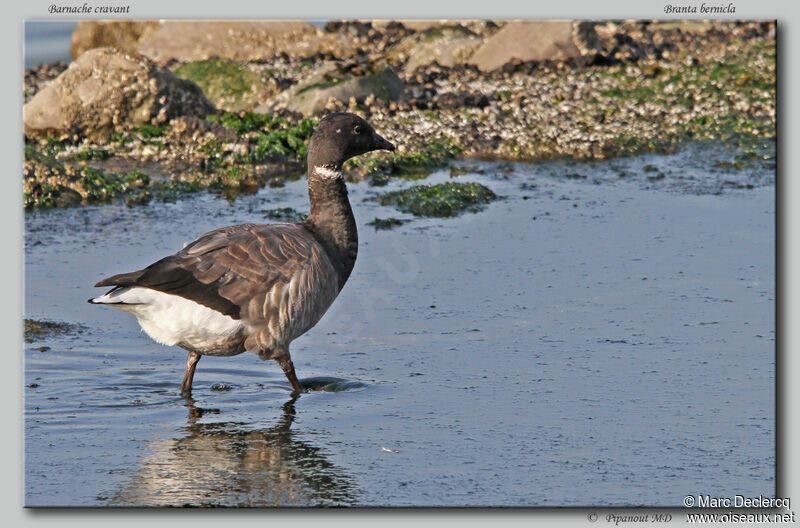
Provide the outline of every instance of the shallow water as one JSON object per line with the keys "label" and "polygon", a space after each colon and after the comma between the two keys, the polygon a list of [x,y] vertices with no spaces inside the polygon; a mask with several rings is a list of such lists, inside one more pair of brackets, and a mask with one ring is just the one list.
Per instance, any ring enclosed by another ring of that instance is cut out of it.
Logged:
{"label": "shallow water", "polygon": [[[387,232],[365,225],[376,217],[411,218],[367,199],[376,192],[408,185],[397,181],[384,188],[349,185],[361,239],[359,257],[349,282],[321,323],[291,346],[300,379],[313,390],[294,401],[280,368],[249,353],[232,358],[203,358],[197,369],[193,401],[178,395],[185,355],[181,349],[158,346],[142,333],[131,315],[85,302],[99,292],[90,285],[109,274],[141,268],[208,230],[231,223],[259,221],[261,210],[288,206],[307,211],[304,179],[228,203],[205,193],[177,203],[128,208],[120,205],[32,213],[26,216],[26,317],[81,324],[83,331],[36,340],[25,348],[25,502],[27,506],[178,505],[486,505],[503,506],[642,505],[679,506],[685,494],[767,496],[775,493],[774,348],[774,173],[768,168],[739,171],[708,169],[707,147],[697,146],[671,156],[644,156],[599,163],[522,165],[477,164],[483,174],[469,173],[456,179],[482,182],[503,197],[481,212],[450,219],[417,219]],[[428,182],[448,181],[449,172],[438,172]]]}
{"label": "shallow water", "polygon": [[51,63],[59,61],[70,62],[72,58],[70,52],[71,36],[78,22],[72,21],[37,20],[26,20],[23,25],[24,31],[24,54],[25,68],[34,68],[44,63]]}

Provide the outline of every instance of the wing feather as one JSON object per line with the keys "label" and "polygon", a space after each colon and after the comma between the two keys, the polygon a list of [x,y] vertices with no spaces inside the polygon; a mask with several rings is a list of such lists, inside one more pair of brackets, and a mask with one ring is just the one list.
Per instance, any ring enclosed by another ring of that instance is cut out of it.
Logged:
{"label": "wing feather", "polygon": [[[212,231],[203,235],[180,251],[138,271],[113,276],[98,282],[96,286],[141,286],[187,298],[216,310],[235,319],[245,319],[255,324],[264,323],[265,304],[282,301],[284,291],[293,287],[293,278],[305,281],[305,273],[324,251],[315,249],[317,242],[302,225],[286,224],[241,224]],[[280,311],[290,307],[275,306]]]}

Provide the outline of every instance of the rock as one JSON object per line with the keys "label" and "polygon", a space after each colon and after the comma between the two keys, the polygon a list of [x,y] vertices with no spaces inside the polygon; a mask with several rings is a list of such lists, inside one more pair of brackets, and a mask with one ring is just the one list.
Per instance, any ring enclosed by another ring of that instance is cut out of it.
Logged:
{"label": "rock", "polygon": [[58,62],[49,64],[47,63],[42,64],[35,68],[31,69],[26,69],[24,75],[24,80],[23,103],[27,103],[32,97],[56,78],[67,69],[68,64],[60,61]]}
{"label": "rock", "polygon": [[303,21],[201,21],[163,21],[157,29],[139,41],[138,52],[163,65],[172,61],[189,62],[220,58],[236,61],[262,61],[270,59],[279,54],[284,54],[294,58],[307,58],[319,54],[327,54],[337,57],[351,56],[355,51],[354,45],[343,35],[332,34]]}
{"label": "rock", "polygon": [[372,20],[372,27],[381,32],[393,24],[397,24],[402,25],[405,29],[413,31],[424,31],[441,26],[457,23],[461,22],[456,20],[456,22],[445,19],[438,20],[426,19],[409,19],[405,20]]}
{"label": "rock", "polygon": [[232,143],[236,141],[238,137],[237,132],[218,123],[194,116],[181,116],[170,121],[170,126],[166,133],[168,140],[172,143],[180,145],[194,145],[201,144],[203,139],[210,133],[219,141],[223,143]]}
{"label": "rock", "polygon": [[71,53],[73,58],[77,58],[87,50],[102,47],[115,47],[127,52],[136,51],[140,39],[151,33],[161,25],[158,21],[129,21],[117,20],[111,21],[95,20],[79,21],[71,37]]}
{"label": "rock", "polygon": [[709,28],[708,21],[674,21],[654,22],[632,21],[628,20],[619,23],[607,22],[600,24],[596,24],[594,28],[602,50],[601,55],[610,62],[633,61],[642,60],[646,58],[656,59],[660,57],[675,45],[680,45],[675,39],[687,35],[696,34],[702,37]]}
{"label": "rock", "polygon": [[391,67],[378,72],[356,75],[340,68],[340,64],[330,61],[315,69],[308,78],[282,93],[269,102],[256,108],[256,112],[267,113],[283,109],[301,113],[307,116],[324,111],[332,99],[346,105],[353,99],[358,103],[362,103],[371,95],[387,102],[398,100],[403,94],[404,84]]}
{"label": "rock", "polygon": [[251,110],[261,102],[267,98],[267,91],[259,76],[255,73],[233,62],[222,59],[210,59],[208,60],[188,63],[180,66],[173,71],[176,76],[195,82],[201,88],[208,99],[218,108],[229,111]]}
{"label": "rock", "polygon": [[54,204],[55,207],[71,207],[80,205],[84,198],[75,190],[66,186],[58,186],[55,193]]}
{"label": "rock", "polygon": [[425,19],[413,19],[409,20],[376,20],[368,21],[373,29],[383,32],[394,27],[401,27],[407,31],[424,32],[434,29],[444,27],[453,27],[457,26],[465,28],[478,35],[483,36],[493,32],[502,22],[497,23],[493,21],[466,19],[459,19],[453,20],[443,19],[439,20]]}
{"label": "rock", "polygon": [[477,93],[473,94],[462,92],[449,92],[440,94],[433,100],[437,108],[441,109],[456,110],[468,107],[484,108],[490,104],[488,97],[484,94]]}
{"label": "rock", "polygon": [[35,95],[23,108],[23,129],[28,138],[52,136],[75,135],[93,138],[106,138],[111,132],[135,128],[144,124],[159,125],[181,115],[194,115],[202,117],[217,111],[196,84],[176,77],[169,70],[158,67],[146,57],[133,53],[126,53],[113,48],[95,48],[84,53],[50,84]]}
{"label": "rock", "polygon": [[507,24],[484,43],[471,57],[468,62],[476,66],[482,71],[487,72],[495,70],[515,61],[523,62],[562,61],[580,59],[591,53],[589,47],[593,45],[591,24],[580,25],[569,21],[514,21]]}
{"label": "rock", "polygon": [[43,154],[26,145],[23,166],[23,190],[25,209],[41,207],[66,207],[78,205],[83,201],[82,194],[69,186],[80,178],[79,172],[73,167],[67,167],[51,157]]}
{"label": "rock", "polygon": [[389,59],[405,63],[405,71],[412,72],[418,68],[435,63],[445,67],[452,67],[464,63],[475,51],[483,43],[483,39],[464,27],[456,25],[452,26],[437,27],[421,33],[412,34],[393,47],[388,54]]}

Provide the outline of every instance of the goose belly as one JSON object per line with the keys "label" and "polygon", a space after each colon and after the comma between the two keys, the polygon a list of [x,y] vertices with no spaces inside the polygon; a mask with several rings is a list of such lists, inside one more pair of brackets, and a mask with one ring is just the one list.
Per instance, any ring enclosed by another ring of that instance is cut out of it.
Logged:
{"label": "goose belly", "polygon": [[105,302],[116,308],[133,314],[146,334],[158,343],[169,346],[176,345],[207,355],[227,356],[239,354],[244,351],[243,345],[246,327],[244,323],[193,301],[177,296],[146,288],[133,287],[112,292],[113,300],[104,300],[102,296],[94,302]]}

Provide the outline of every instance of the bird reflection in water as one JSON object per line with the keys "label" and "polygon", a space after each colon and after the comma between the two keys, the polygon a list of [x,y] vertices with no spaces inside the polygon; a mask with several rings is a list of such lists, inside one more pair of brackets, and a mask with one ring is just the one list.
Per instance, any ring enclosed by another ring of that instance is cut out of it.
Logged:
{"label": "bird reflection in water", "polygon": [[355,489],[347,475],[327,460],[322,450],[297,438],[290,428],[295,416],[294,398],[282,406],[282,415],[275,426],[262,430],[247,429],[247,424],[233,423],[196,423],[202,415],[219,411],[197,408],[192,399],[187,399],[189,414],[186,437],[180,439],[156,441],[151,447],[151,452],[129,484],[105,503],[111,506],[235,506],[257,507],[280,506],[346,506],[355,503]]}

